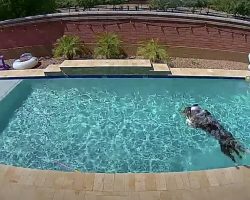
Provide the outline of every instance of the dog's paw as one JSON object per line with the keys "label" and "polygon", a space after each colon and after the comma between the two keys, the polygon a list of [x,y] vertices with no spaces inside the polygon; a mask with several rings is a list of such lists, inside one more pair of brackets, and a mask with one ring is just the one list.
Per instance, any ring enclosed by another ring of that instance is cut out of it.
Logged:
{"label": "dog's paw", "polygon": [[235,163],[235,165],[236,169],[240,169],[239,165],[237,164],[239,163]]}

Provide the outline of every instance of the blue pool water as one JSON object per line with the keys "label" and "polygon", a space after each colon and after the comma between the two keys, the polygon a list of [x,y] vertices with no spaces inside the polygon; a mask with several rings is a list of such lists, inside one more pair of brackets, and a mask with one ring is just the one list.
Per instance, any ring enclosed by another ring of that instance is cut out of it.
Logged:
{"label": "blue pool water", "polygon": [[[184,118],[180,112],[186,106],[194,103],[198,103],[215,115],[228,130],[240,141],[250,148],[250,83],[242,80],[202,79],[104,79],[62,79],[40,80],[25,80],[8,96],[0,104],[0,114],[1,118],[0,131],[0,163],[40,169],[76,170],[91,172],[156,172],[196,170],[233,166],[232,161],[221,153],[217,142],[202,131],[191,128],[186,125]],[[250,155],[245,155],[242,160],[237,160],[242,164],[250,164]]]}

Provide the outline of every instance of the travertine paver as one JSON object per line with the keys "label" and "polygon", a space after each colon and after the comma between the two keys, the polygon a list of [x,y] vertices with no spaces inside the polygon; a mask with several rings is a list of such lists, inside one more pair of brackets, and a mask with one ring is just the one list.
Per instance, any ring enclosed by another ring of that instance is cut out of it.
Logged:
{"label": "travertine paver", "polygon": [[205,69],[187,68],[170,68],[172,75],[181,76],[205,76],[230,77],[243,77],[250,76],[250,71],[244,70],[232,70],[214,69]]}
{"label": "travertine paver", "polygon": [[64,180],[64,176],[63,176],[62,172],[54,171],[50,171],[50,172],[46,174],[45,183],[44,181],[44,186],[51,188],[58,189],[63,189]]}
{"label": "travertine paver", "polygon": [[95,191],[103,191],[104,183],[104,178],[105,174],[102,174],[98,173],[100,174],[95,174],[94,184],[93,189]]}
{"label": "travertine paver", "polygon": [[45,72],[43,73],[48,73],[61,72],[60,66],[58,65],[48,65],[50,66],[46,66],[48,67],[43,70]]}
{"label": "travertine paver", "polygon": [[36,170],[0,165],[0,200],[17,200],[21,199],[30,200],[96,200],[104,199],[129,200],[166,200],[170,199],[185,200],[236,200],[246,200],[250,199],[250,168],[246,167],[218,169],[192,172],[168,173],[150,174],[151,173],[129,174],[108,174],[96,173],[64,172],[45,170]]}
{"label": "travertine paver", "polygon": [[125,175],[123,174],[115,174],[114,179],[114,191],[125,191]]}
{"label": "travertine paver", "polygon": [[[175,174],[173,173],[169,173],[171,174],[166,173],[165,175],[166,185],[167,190],[174,190],[179,189],[177,188],[182,186],[177,186],[176,180],[175,178]],[[182,185],[182,182],[177,183]]]}
{"label": "travertine paver", "polygon": [[135,174],[127,174],[125,177],[125,191],[127,191],[131,192],[135,191]]}
{"label": "travertine paver", "polygon": [[164,173],[158,173],[160,174],[155,174],[156,184],[156,189],[159,191],[166,190],[167,186],[166,188],[166,182],[165,178]]}
{"label": "travertine paver", "polygon": [[0,78],[13,77],[38,77],[45,76],[43,69],[28,69],[24,70],[6,70],[0,71]]}
{"label": "travertine paver", "polygon": [[105,174],[104,177],[104,182],[103,191],[113,191],[114,185],[114,174]]}
{"label": "travertine paver", "polygon": [[147,174],[145,177],[145,190],[148,191],[156,191],[156,183],[155,174]]}
{"label": "travertine paver", "polygon": [[154,71],[159,72],[170,72],[170,69],[167,64],[157,63],[153,63],[152,66],[153,64]]}
{"label": "travertine paver", "polygon": [[198,188],[196,189],[201,188],[201,189],[204,188],[208,188],[209,186],[209,182],[207,177],[204,171],[194,171],[196,172],[188,173],[188,175],[191,189],[192,188]]}
{"label": "travertine paver", "polygon": [[84,175],[83,186],[83,190],[88,191],[92,191],[94,186],[95,174],[91,173],[85,173]]}
{"label": "travertine paver", "polygon": [[146,175],[144,174],[135,174],[135,191],[144,191],[146,190],[145,183],[145,179]]}
{"label": "travertine paver", "polygon": [[213,169],[212,171],[207,171],[206,174],[208,181],[210,186],[219,186],[219,182],[218,178],[217,178],[215,173]]}
{"label": "travertine paver", "polygon": [[66,60],[59,66],[63,68],[68,67],[87,67],[87,68],[91,67],[95,68],[93,67],[145,67],[152,68],[150,60],[138,59],[111,59],[107,60],[103,59],[98,59],[96,60]]}

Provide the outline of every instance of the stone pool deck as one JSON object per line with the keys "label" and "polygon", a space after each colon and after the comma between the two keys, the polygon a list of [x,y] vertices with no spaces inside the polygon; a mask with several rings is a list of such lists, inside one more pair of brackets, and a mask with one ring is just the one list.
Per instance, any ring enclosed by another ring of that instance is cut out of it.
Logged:
{"label": "stone pool deck", "polygon": [[64,172],[44,170],[36,170],[0,165],[0,199],[3,200],[110,200],[199,200],[246,200],[250,199],[250,169],[246,167],[221,169],[201,171],[192,172],[170,173],[161,173],[151,174],[142,173],[130,174],[126,173],[122,174],[83,173],[77,172]]}
{"label": "stone pool deck", "polygon": [[181,68],[171,68],[171,73],[172,75],[181,76],[196,76],[200,77],[204,76],[211,77],[233,77],[240,78],[250,76],[250,71],[246,70],[232,70],[214,69],[203,69],[185,68],[187,69]]}
{"label": "stone pool deck", "polygon": [[62,64],[58,65],[51,65],[44,69],[36,69],[16,70],[12,70],[0,71],[0,78],[35,77],[56,76],[73,75],[120,75],[124,74],[133,75],[155,75],[194,76],[231,77],[244,78],[250,75],[250,71],[247,70],[247,63],[246,66],[246,70],[234,70],[212,69],[178,68],[170,68],[165,64],[151,64],[150,60],[136,59],[129,59],[125,60],[65,60]]}

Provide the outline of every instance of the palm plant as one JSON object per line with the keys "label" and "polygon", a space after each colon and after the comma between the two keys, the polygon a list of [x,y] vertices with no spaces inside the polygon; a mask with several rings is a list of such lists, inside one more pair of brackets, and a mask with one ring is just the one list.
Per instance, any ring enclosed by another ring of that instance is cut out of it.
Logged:
{"label": "palm plant", "polygon": [[100,58],[109,59],[114,58],[118,58],[122,55],[121,42],[117,35],[113,33],[105,33],[99,37],[97,43],[97,47],[94,49],[95,57]]}
{"label": "palm plant", "polygon": [[163,62],[168,60],[169,58],[167,53],[164,47],[160,45],[159,45],[157,40],[151,39],[151,40],[146,42],[140,47],[138,47],[137,51],[137,55],[140,56],[141,56],[146,59],[148,59],[152,62]]}
{"label": "palm plant", "polygon": [[70,60],[72,60],[75,56],[79,56],[83,54],[84,50],[84,47],[82,43],[80,38],[77,36],[68,35],[64,35],[64,36],[58,39],[55,45],[55,47],[53,51],[55,57],[64,57]]}

